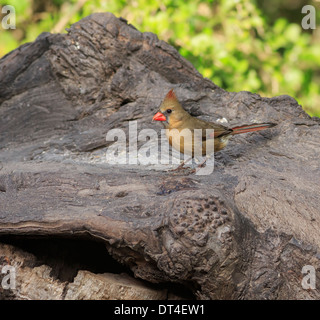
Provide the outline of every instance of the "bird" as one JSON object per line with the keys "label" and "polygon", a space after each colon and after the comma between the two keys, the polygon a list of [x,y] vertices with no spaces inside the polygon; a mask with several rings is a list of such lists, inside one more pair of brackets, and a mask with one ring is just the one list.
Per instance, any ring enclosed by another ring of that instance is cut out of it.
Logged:
{"label": "bird", "polygon": [[[175,149],[184,154],[190,155],[192,157],[179,166],[180,168],[186,162],[197,155],[207,156],[213,153],[221,150],[226,147],[231,137],[238,134],[258,131],[273,127],[277,124],[273,123],[256,123],[229,128],[223,125],[196,118],[189,114],[182,106],[178,100],[172,88],[166,95],[160,106],[158,111],[153,117],[152,121],[161,121],[166,129],[166,136],[170,145]],[[183,134],[184,129],[189,129],[191,139],[186,138],[187,136]],[[197,154],[196,152],[197,148],[201,149]],[[195,133],[200,132],[200,134]]]}

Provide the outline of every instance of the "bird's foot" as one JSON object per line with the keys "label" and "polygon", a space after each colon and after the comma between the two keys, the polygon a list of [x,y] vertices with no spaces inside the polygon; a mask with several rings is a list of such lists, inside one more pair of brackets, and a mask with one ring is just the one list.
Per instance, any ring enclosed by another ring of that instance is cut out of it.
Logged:
{"label": "bird's foot", "polygon": [[177,167],[177,168],[169,170],[169,171],[173,172],[183,170],[181,169],[186,169],[185,164],[184,162]]}
{"label": "bird's foot", "polygon": [[206,158],[205,160],[198,165],[197,168],[203,168],[204,167],[207,160]]}
{"label": "bird's foot", "polygon": [[191,160],[192,158],[192,157],[188,159],[187,160],[182,162],[177,168],[170,170],[171,172],[183,170],[181,169],[187,169],[185,166],[185,164]]}
{"label": "bird's foot", "polygon": [[168,171],[172,172],[172,175],[187,175],[194,174],[196,171],[196,169],[189,167],[180,167],[182,168],[178,168],[171,170]]}
{"label": "bird's foot", "polygon": [[169,170],[170,173],[171,171],[173,175],[177,175],[181,174],[185,175],[192,174],[196,172],[196,169],[193,168],[188,166],[186,168],[185,163],[181,163],[183,164],[180,164],[177,168]]}

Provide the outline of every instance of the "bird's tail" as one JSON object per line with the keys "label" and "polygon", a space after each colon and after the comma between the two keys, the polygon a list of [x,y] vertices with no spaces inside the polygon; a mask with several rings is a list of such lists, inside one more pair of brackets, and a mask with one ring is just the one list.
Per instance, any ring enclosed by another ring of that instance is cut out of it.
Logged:
{"label": "bird's tail", "polygon": [[273,127],[277,124],[271,123],[259,123],[261,124],[256,124],[244,125],[232,128],[232,132],[231,134],[233,135],[245,133],[257,131],[263,130],[269,128]]}

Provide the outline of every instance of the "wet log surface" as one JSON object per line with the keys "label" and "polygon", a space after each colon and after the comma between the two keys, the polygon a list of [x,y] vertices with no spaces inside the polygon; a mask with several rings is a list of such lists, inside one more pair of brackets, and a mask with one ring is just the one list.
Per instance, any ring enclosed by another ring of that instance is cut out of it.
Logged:
{"label": "wet log surface", "polygon": [[[320,299],[320,291],[302,289],[302,266],[309,265],[319,269],[320,217],[320,171],[319,167],[320,143],[320,119],[310,118],[293,98],[285,95],[267,99],[248,92],[233,93],[225,91],[203,77],[173,48],[150,33],[141,33],[132,26],[108,13],[98,13],[90,16],[71,26],[67,34],[41,34],[35,42],[24,45],[0,59],[0,240],[12,237],[26,238],[93,239],[103,242],[113,259],[130,269],[134,276],[150,283],[176,283],[186,287],[199,299]],[[227,148],[215,155],[215,169],[211,175],[198,176],[186,171],[171,173],[169,165],[112,165],[106,161],[106,151],[111,143],[106,141],[106,133],[113,128],[123,128],[127,133],[129,121],[137,120],[138,130],[151,128],[160,132],[161,125],[150,122],[164,96],[172,87],[182,105],[193,115],[214,121],[224,118],[232,125],[255,122],[274,122],[279,124],[270,130],[233,137]]]}

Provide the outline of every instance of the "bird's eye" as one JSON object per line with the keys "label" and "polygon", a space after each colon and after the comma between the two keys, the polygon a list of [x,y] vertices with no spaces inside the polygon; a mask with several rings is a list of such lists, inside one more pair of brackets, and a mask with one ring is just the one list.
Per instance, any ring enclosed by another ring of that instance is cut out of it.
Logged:
{"label": "bird's eye", "polygon": [[166,111],[169,115],[172,111],[171,109],[167,109]]}

